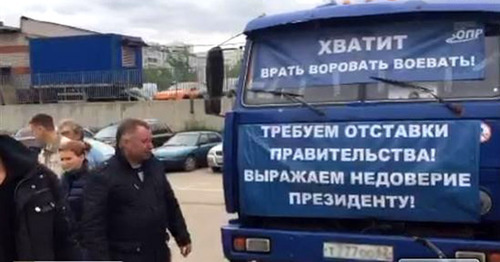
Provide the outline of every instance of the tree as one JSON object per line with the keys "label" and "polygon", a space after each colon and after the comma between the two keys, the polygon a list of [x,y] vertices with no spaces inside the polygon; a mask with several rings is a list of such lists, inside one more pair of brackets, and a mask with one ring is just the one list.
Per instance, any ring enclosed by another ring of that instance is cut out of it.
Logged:
{"label": "tree", "polygon": [[175,80],[172,73],[172,69],[166,68],[161,68],[155,69],[151,68],[149,69],[144,69],[144,82],[156,83],[158,87],[158,90],[161,91],[165,90],[174,83]]}
{"label": "tree", "polygon": [[188,47],[181,47],[169,48],[166,50],[167,54],[166,62],[167,64],[167,68],[156,68],[144,69],[144,81],[147,82],[157,83],[159,91],[162,91],[177,83],[186,82],[191,82],[197,80],[197,75],[195,71],[191,68],[190,63],[190,58],[195,56],[190,53]]}
{"label": "tree", "polygon": [[171,49],[167,50],[167,63],[172,69],[173,77],[175,82],[187,82],[196,81],[197,77],[196,73],[190,66],[190,57],[194,57],[194,55],[190,53],[187,46],[186,47],[178,48],[175,50]]}

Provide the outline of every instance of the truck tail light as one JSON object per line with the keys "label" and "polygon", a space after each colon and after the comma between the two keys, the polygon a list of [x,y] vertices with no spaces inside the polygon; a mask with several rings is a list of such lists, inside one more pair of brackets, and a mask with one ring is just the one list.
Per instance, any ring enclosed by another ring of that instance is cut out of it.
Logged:
{"label": "truck tail light", "polygon": [[234,238],[233,243],[233,249],[238,252],[242,252],[246,251],[246,239],[242,237],[236,237],[238,238]]}
{"label": "truck tail light", "polygon": [[251,238],[241,237],[237,237],[233,239],[233,247],[234,251],[241,252],[262,253],[270,253],[271,249],[271,242],[269,239],[265,238]]}
{"label": "truck tail light", "polygon": [[488,262],[500,262],[500,252],[496,252],[488,254]]}

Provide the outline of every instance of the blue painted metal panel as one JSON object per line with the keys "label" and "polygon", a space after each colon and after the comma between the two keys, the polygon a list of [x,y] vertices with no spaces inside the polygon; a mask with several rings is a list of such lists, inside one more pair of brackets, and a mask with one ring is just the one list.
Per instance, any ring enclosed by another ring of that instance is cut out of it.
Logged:
{"label": "blue painted metal panel", "polygon": [[93,35],[34,39],[30,40],[30,52],[33,86],[52,86],[102,84],[111,85],[135,85],[139,86],[142,82],[142,47],[134,47],[137,66],[133,67],[123,67],[122,62],[122,56],[123,36],[112,34],[97,34]]}
{"label": "blue painted metal panel", "polygon": [[[373,103],[355,102],[339,105],[318,105],[326,114],[322,117],[299,105],[277,107],[264,107],[248,108],[243,106],[241,101],[244,79],[240,78],[235,107],[230,124],[234,127],[245,124],[278,123],[295,123],[365,121],[432,120],[482,120],[489,124],[492,130],[492,138],[486,143],[480,145],[480,187],[489,193],[495,203],[500,197],[500,133],[500,101],[488,101],[464,102],[465,111],[462,116],[456,116],[441,104],[433,102],[425,103]],[[411,237],[346,234],[340,233],[266,229],[250,228],[238,225],[230,225],[222,228],[222,239],[226,258],[233,260],[290,261],[333,261],[323,259],[323,243],[327,241],[366,244],[388,244],[395,247],[395,260],[402,257],[436,257],[435,253],[415,242]],[[293,25],[317,20],[337,18],[350,18],[350,22],[362,17],[382,18],[386,15],[408,14],[413,13],[433,17],[450,12],[471,14],[475,12],[484,15],[500,15],[500,3],[496,0],[483,0],[477,1],[461,0],[451,1],[440,0],[427,3],[423,1],[410,1],[403,3],[376,3],[347,6],[335,6],[331,5],[309,10],[279,15],[258,18],[250,22],[244,32],[248,34],[258,30],[290,25],[288,29],[293,30]],[[449,256],[453,258],[455,250],[500,250],[500,242],[491,242],[469,239],[430,239]],[[272,241],[272,254],[266,255],[237,253],[232,250],[232,242],[235,236],[269,237]],[[228,212],[241,212],[238,203],[238,174],[234,167],[224,173],[225,190],[231,188],[231,192],[226,192],[226,204]],[[487,216],[482,217],[482,221],[500,221],[500,208],[495,204]],[[237,148],[237,132],[233,130],[231,134],[225,134],[225,148]],[[225,162],[235,162],[236,154],[225,154]],[[247,53],[251,48],[251,41],[246,47]],[[247,70],[245,59],[243,73]],[[246,215],[240,213],[241,218]]]}
{"label": "blue painted metal panel", "polygon": [[136,60],[137,66],[138,68],[142,68],[143,67],[143,63],[142,48],[140,47],[135,47]]}
{"label": "blue painted metal panel", "polygon": [[226,206],[226,212],[231,213],[237,212],[238,208],[238,202],[239,196],[238,189],[237,160],[236,156],[237,154],[237,144],[233,142],[238,138],[232,134],[237,134],[237,124],[236,126],[237,115],[230,112],[225,115],[225,123],[223,149],[224,157],[225,161],[223,173],[223,181],[225,202]]}
{"label": "blue painted metal panel", "polygon": [[[401,258],[437,258],[437,255],[428,248],[418,243],[410,236],[397,236],[354,234],[326,232],[288,231],[264,229],[251,229],[242,227],[238,225],[230,225],[222,228],[223,246],[225,257],[231,260],[237,260],[250,261],[254,260],[263,261],[281,261],[294,262],[313,261],[317,262],[324,261],[336,261],[331,259],[325,259],[323,256],[323,244],[328,242],[371,245],[385,245],[393,247],[394,261],[398,261]],[[486,241],[482,241],[470,239],[459,239],[429,238],[428,240],[438,246],[448,258],[454,257],[457,250],[480,251],[496,251],[500,250],[500,242]],[[271,254],[254,254],[235,252],[232,248],[232,241],[236,236],[269,238],[271,241]]]}
{"label": "blue painted metal panel", "polygon": [[[236,122],[239,118],[238,114],[234,112],[229,112],[225,114],[224,145],[224,158],[226,162],[223,174],[224,189],[226,210],[229,213],[234,213],[238,211],[239,205],[238,182],[237,167],[236,163],[237,159],[237,136],[236,136],[238,127]],[[238,81],[238,87],[242,87],[245,82],[246,65],[250,56],[251,42],[246,43],[243,65]],[[236,97],[241,97],[243,90],[240,88],[236,88]]]}
{"label": "blue painted metal panel", "polygon": [[393,3],[388,2],[350,5],[328,5],[308,10],[262,17],[253,20],[249,22],[244,31],[247,33],[257,30],[278,26],[302,23],[316,20],[336,18],[357,17],[377,15],[385,15],[409,13],[438,12],[477,12],[500,13],[500,4],[495,0],[482,0],[478,1],[462,0],[448,1],[443,0],[439,1],[401,1]]}
{"label": "blue painted metal panel", "polygon": [[112,64],[112,60],[111,45],[117,40],[111,35],[91,35],[87,36],[62,37],[54,38],[42,38],[30,40],[31,65],[32,73],[36,74],[43,73],[57,73],[66,72],[89,71],[96,71],[115,70],[120,68]]}
{"label": "blue painted metal panel", "polygon": [[[143,65],[142,48],[140,47],[135,47],[136,63],[136,68],[142,72]],[[142,73],[137,75],[138,79],[134,80],[134,81],[138,83],[142,83],[143,81],[143,75]]]}
{"label": "blue painted metal panel", "polygon": [[122,50],[121,37],[117,35],[113,35],[113,40],[111,48],[112,48],[112,64],[113,68],[122,68]]}

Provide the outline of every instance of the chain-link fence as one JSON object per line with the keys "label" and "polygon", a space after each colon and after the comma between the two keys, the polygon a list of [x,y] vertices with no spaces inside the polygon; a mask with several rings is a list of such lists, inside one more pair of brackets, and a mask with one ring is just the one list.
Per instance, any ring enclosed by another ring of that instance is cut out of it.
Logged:
{"label": "chain-link fence", "polygon": [[[46,74],[0,75],[0,104],[9,104],[51,103],[77,101],[89,101],[142,100],[159,100],[192,99],[202,98],[207,92],[205,80],[205,68],[201,67],[183,71],[172,68],[161,68],[136,70],[77,72],[54,73]],[[234,90],[237,83],[237,76],[227,74],[224,86],[224,93],[231,94],[230,90]]]}

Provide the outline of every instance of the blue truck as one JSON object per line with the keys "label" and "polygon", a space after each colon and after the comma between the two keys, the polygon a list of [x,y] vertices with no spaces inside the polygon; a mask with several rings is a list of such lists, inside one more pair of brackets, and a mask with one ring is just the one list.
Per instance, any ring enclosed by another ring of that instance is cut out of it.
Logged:
{"label": "blue truck", "polygon": [[140,38],[111,34],[94,34],[89,35],[43,38],[34,38],[30,40],[31,85],[33,89],[52,95],[52,99],[64,99],[64,95],[71,95],[80,94],[90,100],[111,99],[123,98],[125,89],[136,87],[142,87],[142,48],[145,44]]}
{"label": "blue truck", "polygon": [[[405,258],[472,258],[484,262],[500,262],[500,3],[496,1],[380,1],[360,4],[328,4],[310,10],[260,17],[248,23],[244,31],[247,38],[244,61],[232,111],[225,113],[223,181],[226,211],[238,215],[221,228],[224,256],[232,262],[251,261],[398,261]],[[207,114],[220,115],[224,68],[222,46],[209,50],[207,61],[207,84],[209,96],[204,102]]]}

